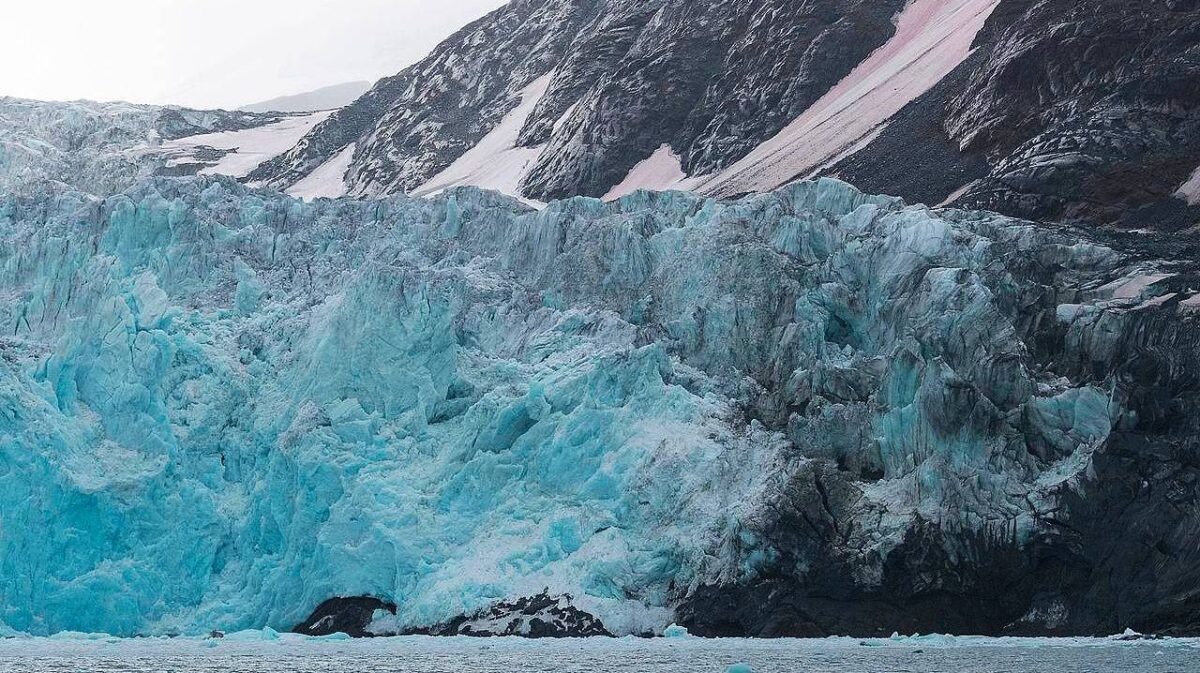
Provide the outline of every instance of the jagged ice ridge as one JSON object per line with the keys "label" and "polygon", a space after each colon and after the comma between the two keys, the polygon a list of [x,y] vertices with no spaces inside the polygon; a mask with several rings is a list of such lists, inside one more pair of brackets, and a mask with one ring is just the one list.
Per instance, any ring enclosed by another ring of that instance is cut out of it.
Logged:
{"label": "jagged ice ridge", "polygon": [[860,553],[853,580],[867,587],[881,576],[883,561],[918,520],[1018,544],[1039,533],[1042,513],[1086,480],[1091,456],[1124,414],[1114,387],[1050,375],[1033,361],[1023,328],[1052,285],[1064,300],[1057,314],[1067,341],[1085,350],[1103,341],[1106,299],[1132,311],[1151,290],[1132,263],[1109,248],[1001,216],[909,206],[825,179],[728,202],[682,193],[636,193],[613,203],[577,197],[536,211],[506,197],[465,187],[431,199],[300,201],[215,178],[153,179],[106,200],[77,194],[6,199],[0,213],[0,622],[21,632],[100,631],[123,635],[294,626],[330,596],[379,595],[399,606],[378,628],[399,631],[438,624],[516,597],[567,593],[614,634],[662,631],[699,587],[743,585],[790,553],[771,534],[784,505],[822,473],[835,499],[852,490],[854,521],[837,529],[843,545]]}

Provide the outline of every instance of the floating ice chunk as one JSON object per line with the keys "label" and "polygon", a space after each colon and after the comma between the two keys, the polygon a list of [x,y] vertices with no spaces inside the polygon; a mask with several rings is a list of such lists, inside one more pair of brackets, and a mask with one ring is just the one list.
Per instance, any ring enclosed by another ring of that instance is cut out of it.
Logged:
{"label": "floating ice chunk", "polygon": [[222,640],[233,642],[266,642],[275,641],[280,639],[280,634],[275,630],[269,627],[265,627],[262,629],[248,629],[226,634]]}
{"label": "floating ice chunk", "polygon": [[60,631],[49,636],[50,639],[55,640],[82,641],[102,641],[111,638],[111,634],[92,632],[66,631]]}
{"label": "floating ice chunk", "polygon": [[689,632],[687,628],[673,623],[664,629],[663,636],[669,638],[685,638],[690,636]]}

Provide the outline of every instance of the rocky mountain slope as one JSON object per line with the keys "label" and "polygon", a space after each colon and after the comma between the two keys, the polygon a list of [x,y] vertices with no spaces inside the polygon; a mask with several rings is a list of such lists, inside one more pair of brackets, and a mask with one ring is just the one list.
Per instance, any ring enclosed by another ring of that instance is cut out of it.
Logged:
{"label": "rocky mountain slope", "polygon": [[803,635],[905,631],[1053,633],[1196,630],[1197,622],[1198,333],[1199,281],[1188,265],[1157,262],[1145,236],[1103,241],[982,212],[928,210],[825,179],[729,202],[681,193],[640,193],[611,203],[573,198],[537,211],[493,193],[464,188],[430,199],[300,201],[221,178],[154,179],[108,199],[76,194],[5,198],[0,208],[0,486],[0,623],[25,632],[102,631],[124,635],[299,626],[385,632],[648,633],[678,621],[700,634]]}
{"label": "rocky mountain slope", "polygon": [[[251,178],[287,188],[341,155],[344,184],[351,195],[417,193],[448,184],[477,184],[540,200],[576,195],[613,196],[640,188],[687,188],[721,196],[771,189],[804,176],[836,175],[875,191],[930,203],[957,203],[1029,218],[1179,229],[1197,223],[1200,197],[1200,93],[1200,5],[1194,0],[1072,2],[1065,0],[741,0],[711,4],[679,0],[516,0],[452,37],[425,60],[389,79],[318,127],[292,150],[261,167]],[[468,170],[439,175],[489,136],[505,175]]]}

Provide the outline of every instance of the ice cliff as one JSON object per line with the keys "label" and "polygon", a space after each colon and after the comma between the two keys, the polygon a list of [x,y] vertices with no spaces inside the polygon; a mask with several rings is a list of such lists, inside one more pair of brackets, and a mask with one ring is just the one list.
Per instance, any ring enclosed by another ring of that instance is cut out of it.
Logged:
{"label": "ice cliff", "polygon": [[[922,626],[936,614],[961,628],[1083,631],[1107,628],[1104,613],[1169,621],[1179,594],[1141,597],[1137,578],[1112,573],[1104,596],[1087,595],[1055,561],[1101,574],[1105,558],[1088,532],[1143,509],[1109,507],[1112,485],[1145,475],[1137,462],[1112,465],[1130,435],[1160,447],[1195,397],[1194,326],[1185,276],[1075,235],[983,213],[929,210],[823,179],[729,202],[680,193],[637,193],[610,204],[578,197],[534,211],[512,199],[468,188],[430,199],[300,201],[219,178],[155,179],[105,200],[73,193],[0,201],[0,622],[24,632],[103,631],[122,635],[297,626],[328,598],[370,595],[397,607],[377,614],[376,631],[430,630],[529,597],[564,597],[615,634],[657,631],[677,620],[695,633],[808,634]],[[1192,483],[1190,505],[1148,507],[1155,524],[1130,535],[1129,572],[1136,574],[1145,533],[1176,550],[1154,572],[1194,577],[1196,525],[1194,439],[1171,444],[1183,466],[1156,484]]]}

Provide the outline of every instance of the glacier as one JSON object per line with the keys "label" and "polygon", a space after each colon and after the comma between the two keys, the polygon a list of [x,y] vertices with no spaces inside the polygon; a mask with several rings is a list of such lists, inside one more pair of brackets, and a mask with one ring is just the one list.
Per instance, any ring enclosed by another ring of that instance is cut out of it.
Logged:
{"label": "glacier", "polygon": [[[802,584],[834,569],[855,587],[879,587],[915,532],[937,524],[939,548],[965,559],[981,539],[997,554],[1033,543],[1055,529],[1052,515],[1085,496],[1096,475],[1094,459],[1118,429],[1136,424],[1127,386],[1102,371],[1122,358],[1118,336],[1146,315],[1183,314],[1168,271],[1077,235],[987,213],[928,209],[824,179],[729,201],[676,192],[637,192],[611,203],[576,197],[536,210],[500,194],[460,187],[432,198],[298,200],[217,176],[149,179],[106,199],[61,189],[0,202],[0,624],[27,633],[204,634],[213,629],[291,629],[331,596],[375,596],[397,606],[372,626],[382,632],[413,632],[525,596],[564,595],[615,634],[660,633],[675,621],[700,634],[722,630],[695,617],[697,597],[786,575]],[[1038,594],[1030,615],[1072,610],[1065,598]]]}
{"label": "glacier", "polygon": [[196,110],[178,107],[85,101],[53,102],[30,100],[0,95],[0,194],[35,196],[42,192],[75,190],[100,196],[115,195],[139,181],[155,175],[193,175],[202,171],[239,175],[280,150],[271,146],[300,135],[323,116]]}

